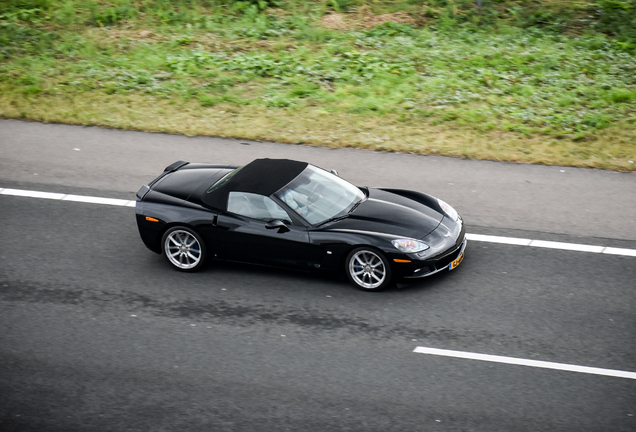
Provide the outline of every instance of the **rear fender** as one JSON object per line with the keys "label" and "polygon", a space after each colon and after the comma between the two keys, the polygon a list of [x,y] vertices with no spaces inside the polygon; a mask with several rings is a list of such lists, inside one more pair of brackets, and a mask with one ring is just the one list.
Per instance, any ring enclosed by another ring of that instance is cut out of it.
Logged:
{"label": "rear fender", "polygon": [[137,224],[139,229],[140,235],[145,245],[154,252],[161,253],[161,239],[166,230],[177,225],[188,227],[197,232],[204,240],[210,251],[213,251],[216,221],[218,214],[202,207],[190,203],[186,203],[187,207],[154,203],[150,202],[137,202],[136,215]]}

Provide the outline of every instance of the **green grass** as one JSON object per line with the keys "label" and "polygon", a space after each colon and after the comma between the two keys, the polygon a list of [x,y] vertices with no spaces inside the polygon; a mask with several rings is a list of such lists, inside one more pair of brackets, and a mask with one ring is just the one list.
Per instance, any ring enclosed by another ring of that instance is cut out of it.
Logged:
{"label": "green grass", "polygon": [[[636,154],[636,52],[631,46],[630,25],[617,34],[600,33],[608,14],[573,2],[525,2],[485,1],[482,11],[469,1],[338,3],[239,1],[222,4],[208,1],[88,1],[10,0],[0,4],[0,117],[191,134],[202,134],[487,159],[580,166],[633,171]],[[320,20],[331,9],[356,8],[346,15],[352,26],[346,30],[328,30]],[[389,22],[365,27],[364,20],[374,16],[381,13],[409,12],[413,24]],[[630,22],[619,6],[616,22]],[[630,8],[636,1],[612,2]]]}

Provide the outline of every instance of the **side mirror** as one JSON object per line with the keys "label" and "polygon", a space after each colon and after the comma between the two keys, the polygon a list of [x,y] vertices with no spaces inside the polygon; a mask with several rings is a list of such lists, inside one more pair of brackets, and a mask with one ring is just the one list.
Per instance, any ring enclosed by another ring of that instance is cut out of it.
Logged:
{"label": "side mirror", "polygon": [[279,219],[276,219],[269,222],[265,225],[266,229],[278,229],[278,233],[282,233],[290,231],[290,230],[287,226],[283,221]]}
{"label": "side mirror", "polygon": [[338,176],[339,176],[337,171],[335,169],[331,169],[330,172],[335,175]]}

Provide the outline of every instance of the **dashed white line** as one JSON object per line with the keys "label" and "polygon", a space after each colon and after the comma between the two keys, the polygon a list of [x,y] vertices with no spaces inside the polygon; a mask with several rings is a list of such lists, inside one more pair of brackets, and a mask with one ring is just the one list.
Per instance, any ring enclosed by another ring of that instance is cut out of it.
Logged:
{"label": "dashed white line", "polygon": [[584,252],[601,253],[605,247],[599,246],[593,246],[587,245],[558,242],[538,240],[534,240],[528,245],[530,246],[546,248],[577,251]]}
{"label": "dashed white line", "polygon": [[548,369],[576,372],[631,379],[636,379],[636,372],[625,371],[592,367],[542,361],[502,356],[481,354],[477,353],[449,350],[424,347],[416,347],[413,352],[432,355],[458,358],[484,361]]}
{"label": "dashed white line", "polygon": [[633,249],[621,248],[606,247],[603,251],[604,254],[617,255],[629,256],[636,257],[636,250]]}
{"label": "dashed white line", "polygon": [[45,192],[25,190],[13,189],[0,189],[0,194],[16,196],[25,197],[37,198],[58,200],[64,198],[65,194]]}
{"label": "dashed white line", "polygon": [[6,195],[24,197],[47,199],[68,201],[118,206],[133,207],[136,205],[134,200],[127,200],[90,196],[54,193],[6,188],[0,188],[0,195]]}
{"label": "dashed white line", "polygon": [[503,237],[477,234],[471,234],[467,233],[466,236],[468,240],[475,241],[504,244],[526,246],[529,246],[533,240],[529,239],[521,238]]}
{"label": "dashed white line", "polygon": [[[607,247],[595,245],[589,245],[518,238],[466,233],[467,239],[472,241],[524,246],[593,253],[601,253],[605,254],[636,257],[636,249]],[[100,197],[55,193],[6,188],[0,188],[0,195],[5,195],[46,199],[69,201],[96,204],[130,207],[135,207],[135,201]]]}
{"label": "dashed white line", "polygon": [[119,199],[105,198],[88,196],[72,195],[67,195],[62,198],[62,200],[78,202],[97,204],[111,205],[118,206],[130,206],[130,202],[134,208],[135,201],[125,200]]}
{"label": "dashed white line", "polygon": [[485,242],[503,244],[534,247],[573,251],[595,253],[636,257],[636,249],[620,248],[607,247],[594,245],[588,245],[572,243],[559,242],[508,237],[494,236],[467,233],[466,238],[472,241]]}

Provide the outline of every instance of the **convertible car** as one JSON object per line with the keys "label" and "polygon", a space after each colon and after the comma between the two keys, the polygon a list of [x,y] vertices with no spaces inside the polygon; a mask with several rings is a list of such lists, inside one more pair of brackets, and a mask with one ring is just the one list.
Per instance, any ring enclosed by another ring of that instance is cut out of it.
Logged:
{"label": "convertible car", "polygon": [[257,159],[244,166],[204,164],[179,161],[167,167],[161,175],[137,192],[136,219],[142,240],[150,250],[163,255],[174,268],[181,271],[196,271],[210,258],[308,270],[343,272],[357,288],[367,291],[380,291],[393,281],[420,278],[455,269],[462,261],[467,242],[462,218],[452,207],[441,200],[424,193],[404,189],[358,187],[339,177],[335,171],[329,172],[308,163],[283,159]]}

